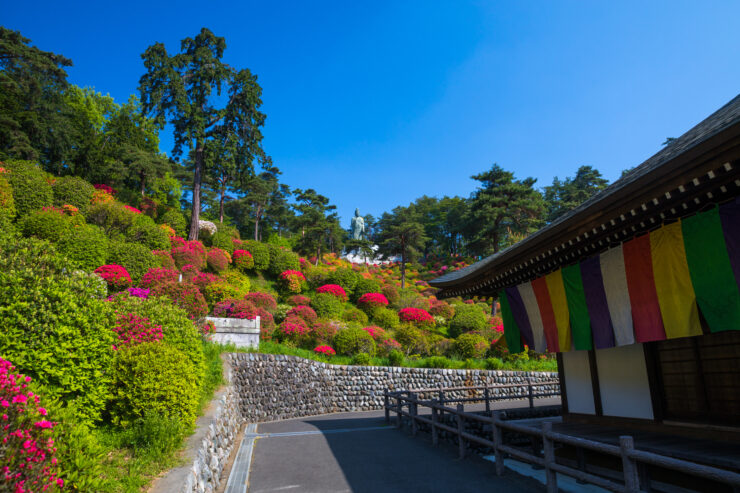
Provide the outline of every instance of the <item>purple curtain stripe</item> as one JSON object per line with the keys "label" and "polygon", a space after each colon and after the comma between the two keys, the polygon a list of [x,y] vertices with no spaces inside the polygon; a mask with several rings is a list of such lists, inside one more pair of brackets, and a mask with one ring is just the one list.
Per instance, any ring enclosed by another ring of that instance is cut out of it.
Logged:
{"label": "purple curtain stripe", "polygon": [[611,321],[600,263],[600,258],[597,256],[585,260],[580,264],[581,270],[581,274],[589,316],[591,320],[591,328],[595,349],[601,349],[614,347],[615,343],[613,326]]}
{"label": "purple curtain stripe", "polygon": [[511,287],[505,289],[513,317],[520,330],[521,335],[526,345],[533,349],[535,348],[532,328],[527,314],[525,305],[517,287]]}
{"label": "purple curtain stripe", "polygon": [[719,207],[719,213],[726,245],[735,279],[740,290],[740,196],[732,201]]}

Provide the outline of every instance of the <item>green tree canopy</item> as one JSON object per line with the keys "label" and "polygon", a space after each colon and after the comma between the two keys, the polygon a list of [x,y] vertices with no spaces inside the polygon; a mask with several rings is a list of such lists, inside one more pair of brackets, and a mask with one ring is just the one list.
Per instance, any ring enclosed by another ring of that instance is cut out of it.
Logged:
{"label": "green tree canopy", "polygon": [[547,221],[551,222],[566,212],[576,207],[598,192],[604,189],[608,185],[608,181],[604,179],[599,171],[589,166],[581,166],[577,171],[575,176],[561,181],[555,176],[552,185],[544,187],[544,197],[547,209]]}
{"label": "green tree canopy", "polygon": [[377,236],[381,254],[401,257],[401,278],[402,288],[405,288],[405,277],[406,263],[415,260],[422,253],[427,238],[424,233],[424,227],[421,222],[421,216],[416,210],[413,204],[408,207],[395,207],[391,213],[384,213],[379,222],[380,231]]}

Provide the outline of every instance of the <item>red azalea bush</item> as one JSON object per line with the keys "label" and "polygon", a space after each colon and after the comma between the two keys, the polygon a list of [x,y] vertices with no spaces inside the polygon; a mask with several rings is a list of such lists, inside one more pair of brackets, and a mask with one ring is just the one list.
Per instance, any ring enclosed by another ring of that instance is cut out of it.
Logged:
{"label": "red azalea bush", "polygon": [[99,266],[94,272],[104,279],[108,285],[110,289],[118,291],[122,290],[130,286],[132,282],[129,274],[123,266],[114,264]]}
{"label": "red azalea bush", "polygon": [[264,330],[270,333],[275,329],[275,324],[273,315],[268,311],[265,308],[259,307],[256,308],[256,313],[260,318],[260,325],[261,331]]}
{"label": "red azalea bush", "polygon": [[[192,277],[191,281],[202,291],[208,286],[219,281],[219,277],[211,273],[202,272],[198,272]],[[185,275],[182,276],[185,277]]]}
{"label": "red azalea bush", "polygon": [[384,307],[388,306],[389,302],[385,295],[378,293],[366,293],[359,298],[358,302],[358,306],[365,311],[369,312],[376,308],[380,307]]}
{"label": "red azalea bush", "polygon": [[386,332],[384,329],[378,326],[368,326],[361,329],[368,333],[377,343],[383,340],[387,337]]}
{"label": "red azalea bush", "polygon": [[401,309],[398,313],[400,321],[408,322],[420,327],[432,327],[436,324],[431,314],[425,310],[417,308],[410,307]]}
{"label": "red azalea bush", "polygon": [[119,347],[137,344],[145,342],[155,342],[163,339],[162,326],[151,323],[149,319],[145,317],[141,317],[133,313],[121,313],[117,315],[117,324],[114,328],[114,332],[118,335],[118,340],[119,346],[112,347],[116,351]]}
{"label": "red azalea bush", "polygon": [[151,252],[158,260],[160,262],[160,266],[167,269],[174,269],[176,268],[174,260],[171,255],[169,251],[163,250],[155,250]]}
{"label": "red azalea bush", "polygon": [[183,280],[192,282],[195,278],[200,273],[199,269],[195,266],[191,264],[188,264],[182,267],[181,272],[183,276]]}
{"label": "red azalea bush", "polygon": [[258,314],[256,308],[250,301],[235,299],[229,299],[227,300],[218,302],[215,304],[213,312],[214,316],[219,317],[243,319],[247,319],[254,320]]}
{"label": "red azalea bush", "polygon": [[142,278],[139,284],[140,287],[148,288],[154,285],[169,282],[178,282],[180,274],[178,271],[164,268],[152,268],[147,271]]}
{"label": "red azalea bush", "polygon": [[291,309],[286,313],[286,317],[290,317],[292,316],[297,317],[303,319],[306,324],[310,326],[315,323],[318,317],[315,311],[309,306],[300,305]]}
{"label": "red azalea bush", "polygon": [[315,353],[328,357],[334,356],[337,353],[334,349],[327,345],[320,345],[322,346],[317,346],[314,350]]}
{"label": "red azalea bush", "polygon": [[63,486],[64,482],[58,477],[59,471],[52,433],[57,423],[47,420],[47,410],[39,405],[41,399],[27,388],[31,378],[14,372],[15,368],[8,360],[0,358],[0,403],[2,415],[2,427],[0,445],[0,473],[2,477],[0,488],[4,491],[20,493],[38,491],[49,491]]}
{"label": "red azalea bush", "polygon": [[338,298],[343,302],[347,302],[347,293],[342,286],[335,284],[326,284],[316,289],[316,293],[327,293],[332,295]]}
{"label": "red azalea bush", "polygon": [[287,299],[287,304],[292,305],[290,306],[306,305],[306,306],[310,304],[311,300],[309,297],[302,295],[293,295]]}
{"label": "red azalea bush", "polygon": [[245,295],[243,298],[253,303],[257,307],[261,307],[270,312],[274,311],[277,307],[277,302],[271,294],[262,292],[252,292]]}
{"label": "red azalea bush", "polygon": [[207,264],[209,268],[215,272],[219,273],[225,270],[230,262],[230,260],[227,252],[219,248],[214,247],[209,250],[207,254]]}
{"label": "red azalea bush", "polygon": [[97,190],[100,190],[110,195],[114,195],[116,194],[116,190],[109,186],[104,184],[96,184],[92,186]]}
{"label": "red azalea bush", "polygon": [[441,316],[447,320],[451,319],[454,315],[455,311],[453,306],[446,302],[441,300],[430,300],[430,308],[429,312],[434,316]]}
{"label": "red azalea bush", "polygon": [[389,338],[378,344],[378,351],[380,355],[385,356],[389,355],[392,351],[396,350],[400,351],[402,347],[400,343],[398,343],[395,339]]}
{"label": "red azalea bush", "polygon": [[388,284],[382,287],[382,293],[386,298],[388,302],[394,305],[400,301],[400,294],[395,284]]}
{"label": "red azalea bush", "polygon": [[182,282],[169,282],[156,285],[151,288],[151,295],[156,296],[164,296],[170,299],[175,304],[187,312],[190,318],[194,320],[202,318],[206,316],[208,312],[208,305],[199,289],[191,282],[184,281]]}
{"label": "red azalea bush", "polygon": [[129,205],[122,205],[124,206],[122,207],[130,212],[137,214],[141,214],[142,212],[142,211],[136,208]]}
{"label": "red azalea bush", "polygon": [[301,292],[306,281],[305,276],[300,271],[292,270],[285,270],[279,276],[279,280],[282,288],[291,293],[299,293]]}
{"label": "red azalea bush", "polygon": [[199,270],[206,266],[206,254],[205,247],[198,241],[186,241],[181,245],[173,246],[171,253],[177,267],[180,268],[189,264],[194,266]]}
{"label": "red azalea bush", "polygon": [[200,326],[201,332],[203,335],[207,335],[215,333],[216,328],[215,325],[212,321],[208,320],[201,325]]}
{"label": "red azalea bush", "polygon": [[340,326],[336,322],[332,321],[321,321],[315,323],[312,328],[312,334],[314,338],[317,342],[328,342],[332,340],[339,330]]}
{"label": "red azalea bush", "polygon": [[277,331],[281,341],[290,341],[299,345],[308,342],[310,335],[310,331],[308,327],[302,319],[297,317],[287,317],[279,326]]}
{"label": "red azalea bush", "polygon": [[254,261],[253,257],[249,251],[241,249],[235,250],[232,257],[234,265],[240,270],[244,271],[254,268]]}

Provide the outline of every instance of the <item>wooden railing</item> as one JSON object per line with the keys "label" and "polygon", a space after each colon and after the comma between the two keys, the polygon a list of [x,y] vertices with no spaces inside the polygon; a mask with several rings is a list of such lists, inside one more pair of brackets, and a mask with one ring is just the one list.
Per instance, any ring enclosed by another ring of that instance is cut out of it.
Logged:
{"label": "wooden railing", "polygon": [[[502,387],[509,388],[513,386],[471,387],[385,392],[385,420],[390,424],[390,412],[396,413],[395,425],[402,428],[404,417],[408,418],[412,435],[417,435],[419,422],[431,426],[432,443],[436,446],[439,441],[439,431],[444,430],[456,436],[460,458],[465,458],[467,441],[493,449],[497,476],[504,473],[504,454],[528,463],[545,468],[547,493],[557,493],[557,472],[574,478],[581,482],[593,484],[610,491],[631,493],[650,490],[650,477],[644,472],[647,465],[655,466],[729,485],[736,491],[740,491],[740,474],[730,471],[635,449],[633,436],[620,436],[618,446],[553,432],[552,422],[544,421],[540,429],[502,420],[501,410],[483,414],[465,412],[463,402],[483,401],[480,397],[458,398],[444,397],[447,392],[465,390],[484,390],[486,410],[490,410],[491,391]],[[587,472],[582,463],[578,469],[556,461],[555,452],[555,443],[572,446],[581,451],[587,450],[619,458],[622,464],[622,481],[607,478]],[[542,441],[542,456],[503,443],[503,429]],[[533,387],[549,385],[530,383],[517,386],[529,388],[525,395],[497,395],[499,399],[517,399],[528,398],[531,408],[535,397],[559,395],[559,392],[534,392]],[[467,432],[465,423],[474,421],[491,425],[490,439]],[[444,413],[455,416],[456,427],[445,423],[441,419]],[[437,392],[439,399],[424,400],[418,397],[429,392]],[[431,409],[431,417],[419,415],[419,406]],[[455,408],[444,406],[451,402],[459,402]]]}

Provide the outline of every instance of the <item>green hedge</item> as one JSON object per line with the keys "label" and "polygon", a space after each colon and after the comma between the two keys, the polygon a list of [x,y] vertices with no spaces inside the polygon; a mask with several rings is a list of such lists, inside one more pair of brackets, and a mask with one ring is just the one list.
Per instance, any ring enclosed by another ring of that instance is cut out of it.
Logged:
{"label": "green hedge", "polygon": [[132,280],[135,284],[139,282],[143,275],[150,269],[158,266],[159,262],[153,254],[150,249],[143,245],[136,243],[131,243],[111,240],[107,258],[107,263],[121,265],[127,270]]}
{"label": "green hedge", "polygon": [[270,264],[268,272],[275,277],[279,276],[283,272],[287,270],[300,270],[299,256],[295,253],[289,250],[284,250],[278,247],[274,247],[274,248],[270,255]]}
{"label": "green hedge", "polygon": [[318,293],[311,300],[310,305],[316,312],[319,317],[326,318],[338,318],[342,313],[343,309],[343,305],[337,297],[327,293]]}
{"label": "green hedge", "polygon": [[268,247],[266,244],[252,240],[248,240],[244,242],[244,248],[252,254],[255,264],[254,269],[261,271],[267,270],[270,265],[270,252]]}
{"label": "green hedge", "polygon": [[18,216],[21,217],[45,207],[53,205],[53,194],[51,185],[47,181],[47,175],[40,168],[30,161],[6,161],[4,167],[10,171],[5,175],[13,189],[13,194],[16,211]]}
{"label": "green hedge", "polygon": [[81,213],[85,213],[90,205],[95,189],[91,184],[82,178],[69,176],[56,179],[52,188],[54,199],[54,204],[58,206],[69,204],[78,208]]}
{"label": "green hedge", "polygon": [[99,276],[82,273],[47,242],[34,239],[16,239],[9,241],[0,241],[0,325],[0,354],[17,366],[19,370],[35,379],[39,384],[44,385],[52,396],[60,398],[66,403],[75,405],[77,415],[85,421],[97,420],[110,394],[110,367],[113,355],[114,334],[112,330],[114,320],[110,304],[105,301],[106,289]]}
{"label": "green hedge", "polygon": [[174,209],[169,209],[163,214],[159,216],[158,220],[159,224],[167,224],[175,230],[176,234],[180,237],[186,237],[187,221],[181,211]]}
{"label": "green hedge", "polygon": [[12,187],[6,178],[0,173],[0,217],[10,222],[16,217],[16,211]]}
{"label": "green hedge", "polygon": [[486,329],[488,322],[488,317],[484,311],[479,306],[466,304],[457,304],[455,307],[455,314],[449,324],[449,335],[454,338],[465,332],[476,331],[482,331]]}
{"label": "green hedge", "polygon": [[94,225],[84,225],[70,229],[66,235],[62,238],[58,246],[61,252],[76,265],[80,268],[89,271],[93,271],[98,267],[105,264],[108,256],[109,240],[101,229]]}
{"label": "green hedge", "polygon": [[333,342],[333,346],[338,354],[351,356],[360,353],[366,353],[371,356],[375,355],[376,346],[374,341],[368,332],[356,327],[349,327],[349,328],[341,330],[334,336]]}

